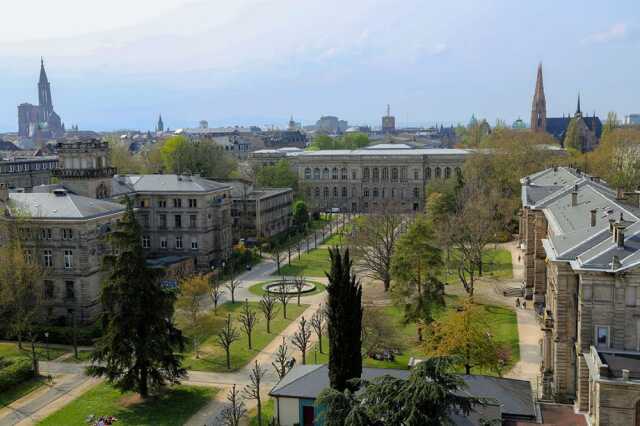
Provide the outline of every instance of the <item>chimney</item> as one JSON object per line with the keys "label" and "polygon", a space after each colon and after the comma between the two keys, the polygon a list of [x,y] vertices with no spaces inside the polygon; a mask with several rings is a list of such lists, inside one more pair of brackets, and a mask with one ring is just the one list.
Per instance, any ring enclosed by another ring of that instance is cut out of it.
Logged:
{"label": "chimney", "polygon": [[625,230],[626,226],[622,224],[618,224],[617,228],[616,237],[616,243],[618,248],[624,248]]}
{"label": "chimney", "polygon": [[553,171],[555,174],[558,170],[558,167],[559,166],[555,165],[553,167]]}
{"label": "chimney", "polygon": [[573,207],[577,206],[578,202],[578,192],[574,190],[571,194],[571,206]]}
{"label": "chimney", "polygon": [[611,218],[609,220],[609,229],[610,233],[614,233],[615,221],[615,219]]}
{"label": "chimney", "polygon": [[595,227],[596,226],[597,216],[596,218],[597,212],[597,210],[596,209],[592,209],[591,211],[590,209],[590,225],[591,227]]}
{"label": "chimney", "polygon": [[622,266],[618,256],[616,255],[615,254],[612,258],[612,260],[611,265],[613,270],[619,269]]}
{"label": "chimney", "polygon": [[529,176],[527,176],[524,178],[524,182],[525,186],[526,186],[530,185],[530,180]]}
{"label": "chimney", "polygon": [[626,369],[623,369],[621,370],[622,374],[622,380],[625,381],[629,381],[630,379],[630,370]]}
{"label": "chimney", "polygon": [[7,185],[3,183],[0,183],[0,202],[7,202],[9,198],[9,193]]}
{"label": "chimney", "polygon": [[626,197],[624,197],[624,192],[623,188],[618,187],[616,190],[616,200],[622,200]]}

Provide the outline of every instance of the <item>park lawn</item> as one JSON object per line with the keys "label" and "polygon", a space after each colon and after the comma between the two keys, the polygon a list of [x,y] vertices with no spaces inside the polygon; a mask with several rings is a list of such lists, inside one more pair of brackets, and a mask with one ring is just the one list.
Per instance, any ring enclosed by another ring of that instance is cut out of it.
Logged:
{"label": "park lawn", "polygon": [[183,425],[193,415],[210,401],[219,390],[215,388],[178,385],[168,388],[161,395],[149,398],[142,402],[137,394],[130,392],[124,393],[105,383],[101,383],[40,422],[39,425],[50,425],[83,426],[87,424],[86,420],[89,415],[102,416],[114,416],[118,419],[117,426],[135,425],[152,425],[156,426]]}
{"label": "park lawn", "polygon": [[[287,306],[287,319],[283,319],[282,307],[280,303],[277,304],[278,310],[276,317],[271,322],[271,334],[266,334],[266,322],[257,302],[250,302],[251,308],[256,312],[258,319],[256,326],[252,334],[252,350],[248,348],[247,338],[238,319],[242,308],[242,303],[225,303],[218,308],[217,315],[212,312],[206,314],[206,329],[208,333],[199,349],[200,355],[197,359],[191,345],[187,345],[183,361],[183,367],[189,370],[220,372],[235,371],[243,367],[277,336],[284,329],[301,315],[309,305],[302,305],[298,306],[293,299]],[[231,345],[231,370],[227,370],[225,350],[216,342],[216,333],[222,328],[228,314],[231,314],[233,325],[238,331],[240,338]]]}
{"label": "park lawn", "polygon": [[[396,356],[394,361],[381,361],[372,359],[368,357],[363,360],[363,366],[373,368],[384,368],[407,369],[410,357],[425,359],[424,343],[417,342],[417,328],[414,323],[404,324],[402,309],[395,306],[389,306],[381,309],[381,313],[394,323],[405,345],[401,354]],[[507,344],[511,350],[511,359],[504,371],[508,371],[520,359],[516,312],[508,308],[491,305],[481,305],[483,310],[482,320],[491,326],[491,330],[498,342]],[[328,363],[328,342],[326,337],[323,342],[323,348],[326,354],[320,354],[317,350],[317,344],[312,347],[307,356],[308,363]],[[433,316],[438,319],[448,311],[456,309],[459,305],[458,297],[453,296],[446,296],[447,307]],[[471,373],[476,374],[497,375],[492,371],[479,368],[474,368]]]}
{"label": "park lawn", "polygon": [[35,377],[31,379],[21,383],[15,386],[8,390],[4,391],[0,394],[0,407],[6,406],[14,402],[39,388],[45,385],[47,378],[40,376],[42,377]]}
{"label": "park lawn", "polygon": [[[508,250],[500,248],[496,249],[487,248],[484,252],[483,257],[483,276],[479,278],[477,270],[475,276],[476,280],[480,278],[505,279],[509,279],[513,278],[513,274],[511,254]],[[451,254],[449,273],[447,277],[444,270],[441,273],[441,279],[450,284],[459,284],[459,279],[457,270],[455,264],[455,259],[458,254],[454,249]]]}
{"label": "park lawn", "polygon": [[[253,285],[248,289],[253,295],[261,296],[265,294],[265,290],[263,288],[264,285],[271,283],[276,283],[281,281],[278,279],[274,279],[276,280],[264,281]],[[313,291],[302,294],[302,297],[313,295],[322,292],[326,290],[326,285],[317,281],[307,280],[308,282],[312,283],[317,287]],[[295,302],[297,299],[297,294],[292,298]]]}
{"label": "park lawn", "polygon": [[[22,350],[18,348],[17,343],[11,342],[2,342],[0,345],[0,358],[6,358],[25,357],[32,358],[31,346],[31,342],[23,342],[23,348]],[[47,360],[47,352],[46,345],[36,344],[36,356],[38,360],[45,361]],[[49,347],[49,354],[50,360],[53,360],[68,352],[69,350]]]}
{"label": "park lawn", "polygon": [[[275,406],[274,399],[269,398],[266,402],[264,400],[262,403],[262,425],[268,425],[270,420],[274,417],[275,413]],[[248,412],[249,422],[249,426],[258,426],[257,409],[255,407]]]}
{"label": "park lawn", "polygon": [[299,260],[297,258],[293,259],[291,263],[280,267],[280,273],[275,271],[271,275],[281,276],[300,276],[323,277],[325,276],[325,271],[329,271],[330,267],[330,261],[327,247],[320,246],[319,248],[310,250],[310,251],[303,254]]}
{"label": "park lawn", "polygon": [[79,351],[78,354],[78,359],[77,359],[72,355],[69,357],[65,358],[62,362],[67,363],[79,363],[90,362],[92,354],[92,351],[84,350],[86,351]]}

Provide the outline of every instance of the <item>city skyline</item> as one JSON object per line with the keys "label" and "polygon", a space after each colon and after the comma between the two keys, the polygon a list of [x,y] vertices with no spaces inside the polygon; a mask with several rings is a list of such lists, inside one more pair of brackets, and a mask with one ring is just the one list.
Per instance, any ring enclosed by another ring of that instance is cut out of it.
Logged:
{"label": "city skyline", "polygon": [[[498,117],[510,123],[518,117],[528,121],[538,62],[543,62],[549,115],[559,116],[574,112],[578,91],[586,114],[616,111],[620,117],[636,111],[634,95],[638,88],[631,74],[640,60],[629,53],[638,46],[637,15],[632,1],[620,2],[616,8],[603,9],[594,2],[569,2],[560,6],[548,1],[518,6],[499,0],[477,9],[470,0],[424,6],[418,1],[406,1],[400,9],[389,1],[381,1],[373,8],[357,1],[346,5],[312,1],[303,8],[288,0],[268,2],[243,1],[222,5],[174,0],[159,2],[137,1],[135,7],[118,0],[109,8],[95,10],[75,0],[63,0],[54,8],[45,5],[47,20],[36,18],[30,26],[18,25],[25,6],[13,4],[7,8],[8,24],[0,30],[3,41],[0,45],[0,131],[16,131],[15,107],[22,102],[35,102],[33,86],[37,83],[40,56],[44,56],[56,108],[67,126],[78,123],[81,129],[108,130],[124,128],[153,129],[160,113],[169,128],[194,127],[203,118],[212,126],[249,124],[285,127],[291,115],[305,124],[312,124],[322,115],[335,115],[354,124],[378,125],[388,102],[399,125],[467,122],[472,114],[487,118],[492,125]],[[67,22],[63,11],[74,9],[74,26]]]}

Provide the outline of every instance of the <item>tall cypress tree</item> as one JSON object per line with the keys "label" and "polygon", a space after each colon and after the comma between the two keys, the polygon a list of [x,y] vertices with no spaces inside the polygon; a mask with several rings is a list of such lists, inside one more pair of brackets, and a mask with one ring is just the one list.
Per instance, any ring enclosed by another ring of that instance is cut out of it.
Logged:
{"label": "tall cypress tree", "polygon": [[343,392],[347,387],[347,380],[361,377],[362,369],[361,339],[362,319],[363,310],[362,305],[362,288],[355,274],[351,274],[352,262],[347,248],[343,253],[336,247],[329,250],[331,262],[331,271],[326,273],[329,283],[327,287],[328,296],[327,309],[327,319],[330,350],[329,361],[329,374],[331,387]]}
{"label": "tall cypress tree", "polygon": [[175,351],[183,351],[185,342],[181,332],[174,326],[173,319],[175,294],[160,287],[159,280],[161,271],[147,268],[141,242],[141,229],[135,218],[131,200],[127,199],[127,207],[123,218],[118,224],[110,239],[114,255],[106,257],[104,265],[108,275],[103,285],[101,294],[103,335],[97,340],[92,357],[92,365],[87,370],[92,376],[104,376],[122,390],[135,390],[143,397],[147,397],[150,391],[167,383],[176,383],[187,373],[181,366],[181,357]]}

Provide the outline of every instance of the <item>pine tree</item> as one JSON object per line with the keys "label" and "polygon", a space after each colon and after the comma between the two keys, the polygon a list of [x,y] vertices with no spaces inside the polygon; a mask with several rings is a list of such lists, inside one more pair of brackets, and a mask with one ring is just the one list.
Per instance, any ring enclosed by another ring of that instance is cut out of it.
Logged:
{"label": "pine tree", "polygon": [[94,376],[106,376],[107,380],[123,390],[135,390],[144,398],[153,390],[167,383],[178,383],[187,373],[181,366],[181,357],[175,353],[184,350],[185,340],[180,330],[176,328],[173,322],[175,294],[161,288],[158,281],[160,272],[147,267],[141,243],[141,229],[135,218],[131,200],[126,199],[126,212],[111,237],[112,248],[116,254],[106,257],[104,266],[108,275],[102,287],[101,299],[103,310],[101,317],[104,334],[97,340],[88,373]]}
{"label": "pine tree", "polygon": [[347,386],[347,381],[354,378],[359,379],[362,372],[361,338],[362,322],[362,288],[355,274],[351,274],[352,262],[347,248],[343,254],[338,247],[329,250],[331,265],[331,271],[326,274],[329,282],[327,289],[328,294],[327,313],[327,326],[329,338],[329,373],[331,387],[342,392]]}

